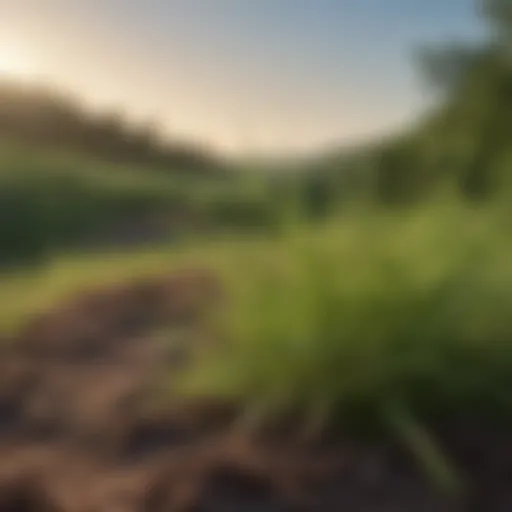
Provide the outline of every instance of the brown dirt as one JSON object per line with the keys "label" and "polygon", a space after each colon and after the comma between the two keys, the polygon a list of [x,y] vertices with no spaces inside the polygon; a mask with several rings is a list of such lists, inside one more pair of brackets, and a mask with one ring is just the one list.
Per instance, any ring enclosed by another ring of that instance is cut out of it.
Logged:
{"label": "brown dirt", "polygon": [[162,337],[151,334],[156,326],[168,326],[166,341],[172,341],[172,328],[198,329],[203,310],[222,298],[220,286],[208,272],[194,270],[167,277],[154,278],[71,297],[62,307],[32,320],[13,342],[5,345],[0,362],[0,512],[281,512],[294,511],[407,512],[512,511],[512,435],[462,425],[441,433],[445,448],[463,471],[469,490],[464,500],[449,499],[436,491],[404,451],[394,446],[374,446],[335,442],[312,446],[299,441],[291,435],[255,436],[240,432],[232,406],[219,403],[169,403],[150,406],[158,377],[179,369],[191,351],[162,342]]}

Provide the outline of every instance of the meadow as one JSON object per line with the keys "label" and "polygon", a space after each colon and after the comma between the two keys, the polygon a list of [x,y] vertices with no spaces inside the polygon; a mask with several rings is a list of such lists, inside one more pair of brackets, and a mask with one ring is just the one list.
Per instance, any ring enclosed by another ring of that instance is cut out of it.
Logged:
{"label": "meadow", "polygon": [[221,350],[208,351],[175,382],[169,396],[229,400],[243,411],[240,421],[249,432],[294,419],[295,428],[308,438],[319,438],[327,432],[343,432],[357,438],[390,437],[408,446],[436,486],[453,492],[461,481],[431,433],[439,426],[466,422],[506,429],[512,419],[512,349],[510,343],[512,332],[512,242],[506,204],[474,208],[452,194],[409,210],[406,215],[378,207],[350,212],[313,226],[291,215],[278,233],[243,236],[230,234],[174,245],[164,244],[148,248],[91,255],[80,254],[55,257],[40,267],[4,275],[0,292],[0,329],[4,336],[12,336],[35,315],[65,303],[68,297],[143,277],[170,275],[185,268],[209,269],[221,278],[228,297],[227,306],[211,318],[211,325],[224,341]]}
{"label": "meadow", "polygon": [[[457,75],[436,76],[443,91],[438,106],[402,134],[355,151],[313,158],[293,169],[233,165],[229,172],[187,173],[174,166],[157,169],[146,144],[129,138],[119,150],[116,131],[108,149],[121,163],[103,159],[102,132],[94,122],[94,157],[70,151],[52,151],[6,140],[0,149],[0,336],[10,338],[36,315],[65,303],[70,296],[147,276],[166,276],[185,268],[208,269],[220,279],[228,300],[208,321],[224,343],[214,351],[207,351],[174,381],[169,396],[221,400],[237,405],[242,425],[249,431],[289,421],[308,438],[320,439],[326,430],[366,439],[375,435],[395,439],[408,446],[437,484],[453,489],[460,481],[431,434],[441,425],[462,424],[508,429],[512,423],[512,241],[510,226],[511,162],[510,86],[512,78],[508,53],[492,42],[477,51],[466,63],[457,52],[441,55],[467,67]],[[126,241],[121,238],[142,221],[142,236]],[[126,162],[125,148],[137,149],[140,161]],[[148,221],[160,227],[147,239]],[[165,164],[176,161],[173,151],[165,153]]]}
{"label": "meadow", "polygon": [[50,308],[74,293],[140,276],[167,274],[184,267],[210,268],[222,277],[230,298],[228,307],[219,320],[230,348],[201,363],[186,380],[186,392],[229,396],[271,415],[297,410],[307,418],[321,412],[328,418],[355,419],[355,413],[376,419],[388,405],[399,403],[415,414],[430,420],[429,414],[476,414],[480,407],[485,415],[507,418],[512,411],[507,391],[512,373],[512,353],[509,342],[512,331],[512,272],[509,264],[512,248],[506,213],[498,206],[474,209],[451,197],[411,209],[406,216],[380,209],[330,219],[321,225],[289,221],[279,234],[243,236],[225,235],[202,241],[192,240],[177,247],[172,244],[106,254],[62,256],[30,271],[11,272],[2,278],[0,323],[5,334],[36,312]]}

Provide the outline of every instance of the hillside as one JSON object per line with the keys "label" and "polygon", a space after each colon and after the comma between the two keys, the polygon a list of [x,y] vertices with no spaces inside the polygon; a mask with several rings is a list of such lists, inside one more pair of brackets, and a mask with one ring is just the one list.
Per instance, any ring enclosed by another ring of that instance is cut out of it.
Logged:
{"label": "hillside", "polygon": [[0,84],[0,138],[21,142],[33,147],[77,152],[88,157],[94,157],[105,161],[150,167],[161,172],[174,173],[186,172],[190,174],[222,172],[224,165],[219,157],[196,144],[178,140],[170,140],[153,123],[139,124],[128,121],[122,113],[114,112],[94,113],[76,99],[56,89],[34,83],[27,83],[3,80]]}
{"label": "hillside", "polygon": [[257,179],[254,183],[249,183],[233,168],[230,173],[191,174],[176,167],[165,173],[151,165],[144,166],[134,163],[116,164],[94,156],[71,151],[42,148],[10,139],[0,142],[0,264],[36,262],[55,252],[84,249],[88,250],[165,242],[171,239],[228,229],[263,228],[273,223],[275,209],[265,193],[266,187],[264,180]]}

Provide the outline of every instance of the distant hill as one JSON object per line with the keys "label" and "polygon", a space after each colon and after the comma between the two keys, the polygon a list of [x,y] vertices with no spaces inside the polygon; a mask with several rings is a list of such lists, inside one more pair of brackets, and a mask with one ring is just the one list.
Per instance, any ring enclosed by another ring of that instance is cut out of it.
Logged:
{"label": "distant hill", "polygon": [[135,124],[127,121],[122,115],[115,112],[95,114],[90,111],[77,100],[49,87],[40,85],[3,81],[0,85],[0,138],[16,140],[33,146],[76,151],[111,162],[134,164],[148,166],[169,172],[209,173],[217,171],[222,167],[220,160],[213,152],[193,144],[163,137],[156,127],[150,124]]}

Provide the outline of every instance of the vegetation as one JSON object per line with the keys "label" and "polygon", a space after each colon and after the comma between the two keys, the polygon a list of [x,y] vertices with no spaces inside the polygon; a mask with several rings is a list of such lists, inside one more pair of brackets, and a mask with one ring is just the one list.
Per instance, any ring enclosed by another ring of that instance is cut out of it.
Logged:
{"label": "vegetation", "polygon": [[[215,361],[205,361],[185,384],[191,392],[225,394],[248,406],[251,418],[270,418],[289,412],[300,413],[306,421],[388,426],[398,424],[389,417],[400,415],[431,423],[442,418],[485,418],[489,421],[511,421],[512,351],[510,259],[512,246],[508,222],[512,163],[512,127],[510,123],[512,75],[510,55],[510,1],[496,1],[485,3],[494,32],[480,48],[446,49],[430,58],[428,71],[439,87],[438,107],[409,132],[344,159],[337,171],[331,159],[317,164],[324,173],[323,188],[311,187],[311,175],[304,176],[305,189],[322,205],[351,198],[351,205],[341,218],[311,232],[300,223],[264,258],[260,254],[248,260],[225,324],[230,348]],[[347,163],[358,163],[359,181],[345,171]],[[338,195],[332,193],[338,178]]]}
{"label": "vegetation", "polygon": [[[220,183],[162,179],[153,172],[95,172],[67,164],[63,173],[41,170],[14,172],[11,160],[1,178],[2,250],[18,261],[22,255],[33,255],[113,219],[159,213],[188,215],[220,228],[251,229],[251,240],[207,244],[170,256],[170,250],[49,266],[36,278],[12,276],[5,285],[11,305],[3,311],[2,325],[11,326],[38,306],[106,275],[117,278],[174,267],[184,261],[210,266],[222,274],[231,295],[230,307],[221,320],[228,348],[200,363],[185,377],[183,392],[229,396],[247,406],[251,418],[267,418],[295,412],[318,427],[328,422],[397,428],[432,452],[415,422],[422,424],[448,418],[481,418],[501,422],[512,420],[512,266],[512,239],[509,227],[512,167],[512,70],[510,56],[510,1],[490,0],[485,4],[493,30],[489,40],[476,48],[456,48],[429,56],[427,70],[438,87],[438,107],[417,125],[399,137],[350,155],[308,163],[310,172],[253,182],[232,177]],[[28,293],[34,278],[39,292]]]}
{"label": "vegetation", "polygon": [[53,253],[78,248],[92,248],[121,243],[161,242],[177,236],[215,231],[236,230],[271,230],[279,220],[280,203],[271,200],[264,179],[248,183],[244,177],[233,174],[220,178],[214,174],[208,177],[175,173],[163,174],[151,166],[147,168],[107,163],[77,154],[37,150],[32,147],[11,142],[0,145],[0,266],[41,261]]}
{"label": "vegetation", "polygon": [[512,365],[510,309],[512,305],[510,260],[512,242],[502,217],[495,211],[470,209],[451,200],[436,202],[409,212],[408,219],[380,210],[362,217],[345,218],[315,231],[295,230],[265,251],[240,261],[233,283],[233,298],[225,321],[230,348],[214,362],[209,358],[198,368],[188,385],[202,393],[226,394],[268,414],[299,411],[306,417],[342,418],[344,422],[386,419],[387,409],[399,404],[417,417],[431,420],[433,415],[511,415],[509,394]]}
{"label": "vegetation", "polygon": [[75,100],[56,90],[42,86],[4,81],[0,85],[0,136],[34,146],[46,148],[73,151],[118,163],[127,163],[155,168],[168,172],[208,173],[219,172],[221,168],[220,160],[203,148],[177,141],[166,141],[154,125],[136,125],[128,121],[119,113],[94,114]]}
{"label": "vegetation", "polygon": [[489,37],[482,42],[445,45],[423,49],[419,54],[419,64],[435,106],[413,125],[402,133],[373,145],[369,144],[349,153],[319,159],[310,166],[337,179],[339,195],[344,202],[349,197],[371,197],[373,201],[389,206],[408,205],[422,201],[447,188],[463,193],[468,201],[492,200],[496,195],[510,195],[512,155],[511,147],[512,123],[509,113],[512,109],[512,68],[510,58],[510,34],[512,30],[509,0],[485,0],[479,3],[490,28]]}
{"label": "vegetation", "polygon": [[70,293],[139,276],[170,272],[185,265],[210,268],[222,275],[230,296],[229,307],[219,321],[228,342],[226,350],[199,362],[183,383],[186,392],[229,396],[266,418],[299,412],[307,422],[335,420],[349,426],[387,425],[397,407],[421,423],[456,417],[484,417],[491,421],[510,421],[510,380],[512,373],[512,352],[510,348],[512,295],[512,276],[509,263],[512,251],[507,205],[474,209],[449,197],[410,210],[406,221],[401,213],[382,209],[343,215],[319,227],[289,224],[289,230],[278,236],[225,237],[222,241],[194,243],[179,248],[171,247],[107,255],[60,258],[28,275],[26,271],[3,278],[0,301],[3,305],[0,324],[4,333],[12,330],[38,310],[51,308]]}

